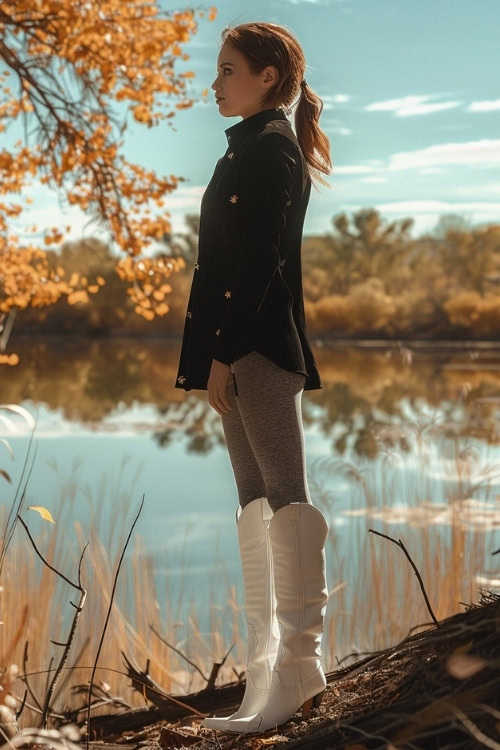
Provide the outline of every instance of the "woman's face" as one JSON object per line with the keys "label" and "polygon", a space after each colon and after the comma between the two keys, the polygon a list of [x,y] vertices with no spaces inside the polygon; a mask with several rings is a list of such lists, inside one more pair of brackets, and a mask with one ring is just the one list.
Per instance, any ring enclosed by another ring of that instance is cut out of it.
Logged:
{"label": "woman's face", "polygon": [[260,74],[256,75],[251,72],[245,59],[241,53],[226,43],[221,48],[217,61],[217,76],[212,86],[216,96],[221,98],[217,105],[221,114],[226,117],[242,116],[244,118],[249,117],[262,109],[261,100],[275,81],[277,76],[277,70],[272,66],[267,66]]}

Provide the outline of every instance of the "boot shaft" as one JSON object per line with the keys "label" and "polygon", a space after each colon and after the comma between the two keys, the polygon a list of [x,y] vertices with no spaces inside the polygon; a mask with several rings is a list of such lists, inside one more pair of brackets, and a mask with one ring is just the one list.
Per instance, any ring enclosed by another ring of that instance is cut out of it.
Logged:
{"label": "boot shaft", "polygon": [[276,658],[280,635],[276,614],[276,599],[274,589],[273,558],[269,536],[269,524],[273,514],[266,497],[249,502],[243,509],[238,508],[236,514],[237,528],[244,587],[245,611],[248,629],[247,650],[247,678],[257,690],[269,690],[273,668]]}
{"label": "boot shaft", "polygon": [[328,599],[328,591],[326,575],[326,562],[324,549],[329,527],[321,511],[311,504],[301,503],[291,503],[275,513],[269,524],[269,534],[272,548],[276,602],[276,616],[280,626],[281,638],[275,668],[280,671],[283,680],[288,684],[297,679],[304,680],[321,666],[321,642]]}

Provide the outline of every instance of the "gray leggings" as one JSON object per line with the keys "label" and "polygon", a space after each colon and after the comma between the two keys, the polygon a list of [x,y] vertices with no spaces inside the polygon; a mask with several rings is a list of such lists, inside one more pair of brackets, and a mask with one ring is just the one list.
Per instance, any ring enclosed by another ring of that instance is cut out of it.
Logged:
{"label": "gray leggings", "polygon": [[301,401],[305,380],[305,375],[288,371],[276,365],[273,361],[257,352],[252,351],[232,364],[226,392],[232,410],[220,417],[239,495],[239,502],[242,507],[259,497],[266,497],[273,512],[292,502],[303,502],[312,503],[307,483],[304,436],[301,409]]}

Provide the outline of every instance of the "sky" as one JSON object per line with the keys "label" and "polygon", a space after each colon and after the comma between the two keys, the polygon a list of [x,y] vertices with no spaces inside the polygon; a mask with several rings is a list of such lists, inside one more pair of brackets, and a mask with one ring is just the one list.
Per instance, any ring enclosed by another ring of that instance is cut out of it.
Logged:
{"label": "sky", "polygon": [[[304,227],[304,235],[323,235],[333,231],[333,217],[343,212],[350,216],[362,208],[375,208],[387,221],[413,217],[413,237],[433,229],[442,214],[458,214],[475,226],[500,220],[500,0],[253,0],[252,5],[242,0],[225,0],[214,4],[218,12],[213,22],[206,16],[198,17],[198,32],[181,48],[190,58],[177,64],[177,72],[192,70],[196,75],[187,88],[187,95],[197,100],[191,109],[177,111],[171,128],[165,120],[156,129],[138,125],[130,115],[123,151],[124,157],[162,175],[182,175],[187,180],[167,197],[163,210],[152,205],[153,211],[170,211],[173,232],[185,232],[185,214],[199,214],[200,200],[217,161],[228,147],[224,131],[242,118],[223,116],[218,110],[211,87],[215,78],[221,31],[226,27],[253,21],[267,21],[284,25],[297,37],[306,55],[306,79],[325,104],[319,122],[329,139],[334,172],[326,178],[331,187],[313,187]],[[78,209],[66,205],[63,198],[35,181],[29,193],[35,202],[15,227],[22,239],[27,222],[43,226],[72,226],[68,240],[96,236],[109,241],[109,234],[91,223]],[[9,130],[9,142],[24,137],[20,123]],[[165,11],[188,7],[161,0],[158,5]],[[205,88],[209,91],[205,102],[200,94]]]}

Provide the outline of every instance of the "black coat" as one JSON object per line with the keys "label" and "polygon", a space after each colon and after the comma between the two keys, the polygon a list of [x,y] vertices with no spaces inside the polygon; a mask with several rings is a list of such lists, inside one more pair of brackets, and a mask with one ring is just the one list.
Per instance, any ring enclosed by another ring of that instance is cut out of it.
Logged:
{"label": "black coat", "polygon": [[311,182],[300,146],[283,109],[270,108],[246,118],[225,130],[228,142],[227,152],[219,159],[201,201],[198,251],[188,303],[175,388],[207,390],[212,358],[229,365],[253,350],[267,357],[284,369],[306,375],[304,390],[323,388],[306,332],[302,284],[301,249],[303,225],[311,189]]}

